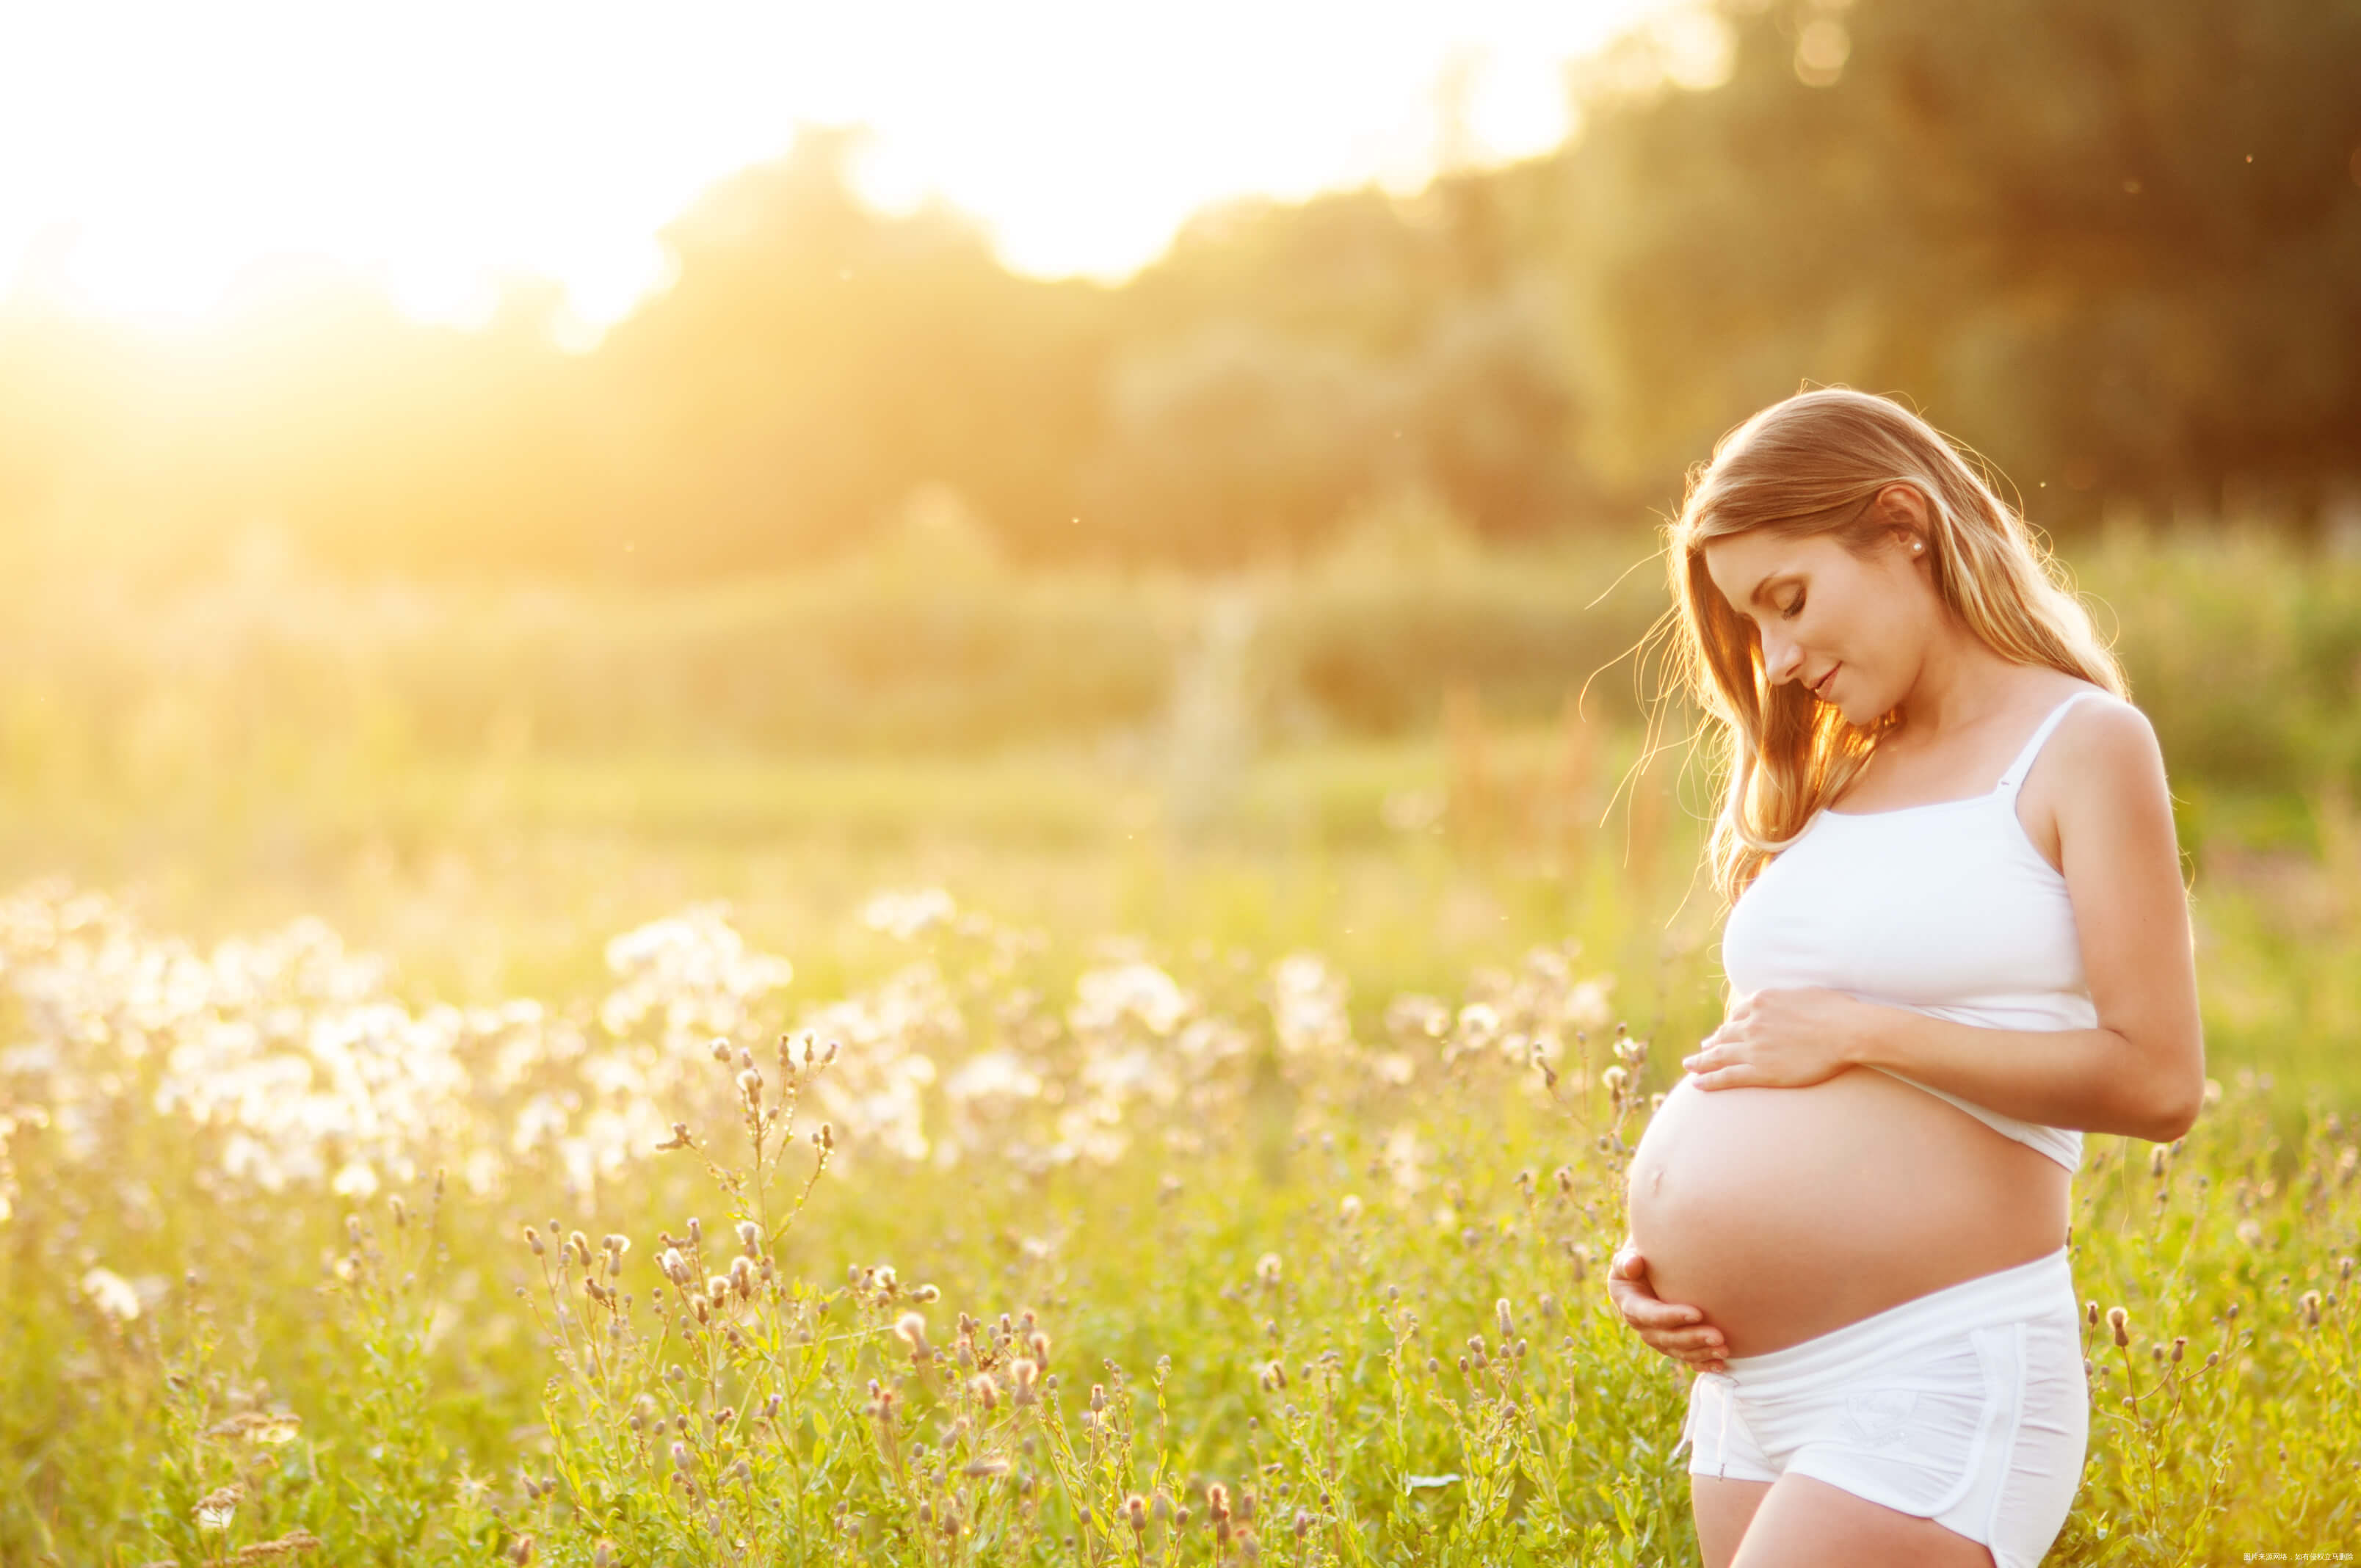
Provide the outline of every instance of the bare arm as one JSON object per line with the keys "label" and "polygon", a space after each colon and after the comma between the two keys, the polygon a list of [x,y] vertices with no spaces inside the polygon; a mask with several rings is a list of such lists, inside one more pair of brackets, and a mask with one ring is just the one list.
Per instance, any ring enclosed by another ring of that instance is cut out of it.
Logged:
{"label": "bare arm", "polygon": [[1850,1038],[1850,1062],[1886,1069],[2008,1115],[2047,1124],[2169,1141],[2192,1125],[2203,1096],[2203,1048],[2188,905],[2161,755],[2149,722],[2136,709],[2104,704],[2082,724],[2063,726],[2051,745],[2066,752],[2056,771],[2059,849],[2100,1027],[2063,1031],[2012,1031],[1962,1025],[1900,1008],[1866,1007]]}

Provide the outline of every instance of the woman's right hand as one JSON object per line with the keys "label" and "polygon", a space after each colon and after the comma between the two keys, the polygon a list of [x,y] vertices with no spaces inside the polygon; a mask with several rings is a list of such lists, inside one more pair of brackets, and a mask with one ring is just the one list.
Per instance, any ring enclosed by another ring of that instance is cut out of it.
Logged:
{"label": "woman's right hand", "polygon": [[1694,1306],[1662,1301],[1648,1281],[1645,1259],[1629,1240],[1612,1257],[1608,1286],[1610,1301],[1624,1320],[1651,1348],[1703,1370],[1724,1372],[1726,1349],[1720,1331],[1703,1321],[1703,1313]]}

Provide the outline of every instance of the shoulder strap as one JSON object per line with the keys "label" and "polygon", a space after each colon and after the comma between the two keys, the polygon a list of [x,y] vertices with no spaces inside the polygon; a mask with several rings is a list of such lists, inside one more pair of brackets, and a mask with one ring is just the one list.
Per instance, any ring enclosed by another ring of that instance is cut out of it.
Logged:
{"label": "shoulder strap", "polygon": [[2083,697],[2111,696],[2101,690],[2083,690],[2071,694],[2054,707],[2036,730],[2003,775],[1995,791],[2013,800],[2032,763],[2044,743],[2072,704]]}

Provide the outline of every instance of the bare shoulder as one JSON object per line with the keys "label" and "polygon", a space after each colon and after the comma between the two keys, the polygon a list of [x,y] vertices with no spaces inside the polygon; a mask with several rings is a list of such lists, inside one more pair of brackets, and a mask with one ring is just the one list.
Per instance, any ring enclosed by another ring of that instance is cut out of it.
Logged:
{"label": "bare shoulder", "polygon": [[2067,848],[2053,862],[2071,868],[2068,856],[2079,853],[2112,861],[2158,859],[2178,867],[2177,833],[2164,755],[2151,721],[2138,707],[2110,694],[2102,700],[2076,702],[2050,739],[2058,751],[2045,788],[2053,839],[2044,849]]}
{"label": "bare shoulder", "polygon": [[2077,681],[2069,696],[2085,692],[2096,694],[2101,700],[2078,702],[2064,713],[2048,744],[2061,752],[2070,766],[2053,769],[2051,773],[2103,783],[2102,796],[2150,782],[2163,788],[2165,770],[2161,747],[2149,718],[2138,707],[2093,684]]}
{"label": "bare shoulder", "polygon": [[2109,861],[2154,855],[2175,861],[2176,832],[2162,749],[2150,720],[2136,706],[2092,683],[2077,681],[2066,693],[2096,692],[2100,700],[2076,701],[2064,712],[2027,775],[2020,815],[2029,839],[2053,868],[2070,872],[2070,852],[2088,865],[2092,851]]}

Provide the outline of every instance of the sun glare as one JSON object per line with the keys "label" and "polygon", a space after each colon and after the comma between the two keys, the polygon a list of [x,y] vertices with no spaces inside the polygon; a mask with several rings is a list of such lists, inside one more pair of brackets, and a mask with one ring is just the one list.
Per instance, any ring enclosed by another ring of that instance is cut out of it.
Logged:
{"label": "sun glare", "polygon": [[93,4],[0,11],[0,139],[38,155],[0,161],[0,296],[161,327],[201,325],[251,297],[289,257],[322,258],[372,280],[412,317],[474,326],[489,317],[503,277],[540,274],[563,286],[557,335],[581,348],[669,278],[658,231],[715,178],[786,149],[798,122],[870,125],[875,137],[852,170],[865,198],[891,212],[942,198],[983,224],[1006,265],[1031,275],[1121,278],[1157,255],[1193,208],[1242,192],[1291,199],[1372,180],[1408,192],[1455,158],[1508,159],[1546,149],[1569,133],[1563,66],[1639,16],[1679,9],[1671,0],[1368,9],[1330,0],[1277,7],[1226,0],[1162,10],[1050,0],[983,8],[962,4],[627,5],[436,0],[362,8],[270,0]]}

